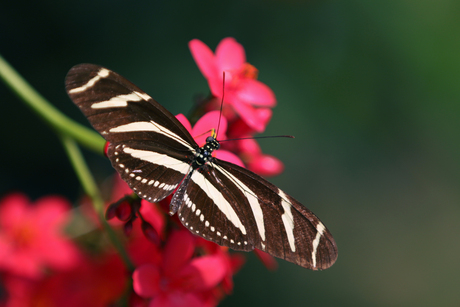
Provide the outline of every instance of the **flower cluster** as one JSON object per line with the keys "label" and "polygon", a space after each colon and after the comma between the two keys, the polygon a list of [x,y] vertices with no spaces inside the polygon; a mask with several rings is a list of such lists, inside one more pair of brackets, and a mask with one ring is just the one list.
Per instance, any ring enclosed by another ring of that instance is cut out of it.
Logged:
{"label": "flower cluster", "polygon": [[[193,57],[203,75],[207,80],[212,94],[207,100],[204,107],[206,112],[220,109],[223,98],[223,116],[227,122],[227,138],[232,139],[245,139],[229,142],[225,142],[221,144],[223,148],[238,155],[248,169],[263,176],[272,176],[280,174],[283,170],[283,163],[273,156],[263,154],[255,139],[250,139],[256,134],[264,131],[272,115],[271,108],[275,106],[276,100],[274,93],[268,86],[256,79],[258,74],[257,68],[246,62],[244,47],[232,38],[224,38],[217,47],[215,54],[202,42],[196,39],[189,42],[189,47]],[[207,126],[216,126],[217,121],[211,121],[207,118]],[[219,140],[225,139],[222,135],[218,135]]]}
{"label": "flower cluster", "polygon": [[[244,258],[238,254],[230,254],[227,249],[193,235],[186,229],[182,225],[176,217],[171,218],[167,213],[171,196],[156,204],[134,198],[129,199],[125,198],[122,203],[130,204],[130,209],[122,211],[130,211],[131,218],[120,219],[118,215],[113,216],[117,217],[109,221],[114,225],[124,223],[124,229],[126,233],[126,224],[130,224],[128,252],[136,267],[132,275],[134,292],[131,298],[132,306],[143,306],[148,302],[148,306],[215,306],[224,296],[232,291],[232,277],[244,262]],[[114,182],[115,189],[112,198],[116,199],[122,194],[132,193],[126,183],[116,176]],[[120,202],[108,206],[108,211],[117,206]],[[129,215],[124,213],[123,218]]]}
{"label": "flower cluster", "polygon": [[97,254],[97,256],[91,256],[66,235],[63,230],[71,217],[70,203],[61,197],[55,196],[46,196],[32,203],[24,194],[14,193],[3,198],[0,202],[0,273],[1,283],[0,306],[11,307],[56,306],[107,306],[118,299],[124,290],[126,282],[126,270],[118,255],[109,249]]}
{"label": "flower cluster", "polygon": [[[106,218],[120,241],[125,254],[122,258],[109,243],[102,225],[87,199],[82,200],[78,209],[71,209],[70,203],[66,199],[56,196],[47,196],[32,202],[23,194],[13,193],[0,200],[0,307],[45,306],[109,306],[121,301],[135,307],[174,306],[216,306],[233,288],[233,276],[244,263],[244,257],[190,233],[175,216],[171,217],[167,214],[171,195],[161,202],[153,204],[138,198],[116,174],[112,184],[112,193],[107,203]],[[211,94],[197,108],[194,113],[203,115],[191,124],[185,116],[179,113],[176,117],[192,135],[199,146],[203,146],[210,130],[217,129],[217,140],[239,139],[222,143],[222,149],[214,152],[214,156],[249,169],[263,176],[273,176],[283,171],[283,164],[274,157],[263,153],[253,136],[264,130],[272,115],[272,108],[277,102],[270,88],[256,79],[258,72],[255,67],[247,63],[244,48],[234,38],[224,38],[214,53],[200,40],[191,40],[189,46],[193,57],[208,82]],[[276,264],[272,257],[260,251],[255,252],[268,268],[274,268]],[[87,228],[82,232],[81,224]]]}

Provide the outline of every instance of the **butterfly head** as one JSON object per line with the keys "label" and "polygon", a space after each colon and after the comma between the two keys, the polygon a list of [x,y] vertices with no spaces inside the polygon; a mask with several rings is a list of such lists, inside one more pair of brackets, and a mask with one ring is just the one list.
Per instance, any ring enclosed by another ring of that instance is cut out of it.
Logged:
{"label": "butterfly head", "polygon": [[217,142],[217,133],[215,129],[212,129],[211,131],[211,135],[206,138],[206,144],[201,148],[205,148],[208,152],[209,150],[211,155],[212,151],[217,150],[220,148],[220,144],[218,140]]}
{"label": "butterfly head", "polygon": [[206,144],[202,147],[206,147],[210,149],[211,151],[216,150],[220,148],[220,144],[219,143],[215,138],[214,136],[208,136],[206,139]]}

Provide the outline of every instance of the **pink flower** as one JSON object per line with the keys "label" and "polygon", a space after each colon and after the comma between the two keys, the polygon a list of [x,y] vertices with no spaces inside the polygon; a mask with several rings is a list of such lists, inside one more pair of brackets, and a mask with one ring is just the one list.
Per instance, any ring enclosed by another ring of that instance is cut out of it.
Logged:
{"label": "pink flower", "polygon": [[158,206],[141,199],[132,196],[133,192],[129,187],[127,183],[122,180],[120,176],[117,173],[114,177],[112,193],[112,199],[106,209],[105,220],[109,220],[111,225],[115,226],[123,224],[125,233],[130,235],[134,227],[134,223],[140,219],[141,223],[141,228],[145,236],[158,245],[160,240],[164,238],[163,230],[166,222],[163,214]]}
{"label": "pink flower", "polygon": [[252,137],[250,128],[246,124],[240,120],[238,120],[230,125],[228,134],[230,139],[242,139],[229,142],[224,142],[222,147],[238,155],[249,170],[262,176],[275,176],[280,174],[284,169],[283,163],[277,158],[271,155],[264,154],[261,149],[256,139],[250,138]]}
{"label": "pink flower", "polygon": [[[188,130],[199,146],[203,146],[206,142],[206,137],[210,136],[211,129],[216,129],[219,121],[220,111],[212,111],[207,113],[202,117],[198,120],[194,127],[192,128],[190,123],[187,119],[183,114],[179,114],[175,117],[184,125],[184,127]],[[225,150],[218,150],[213,152],[213,154],[216,158],[230,162],[238,165],[244,168],[244,165],[240,158],[233,153]],[[217,137],[219,139],[226,139],[227,121],[222,115],[221,119]]]}
{"label": "pink flower", "polygon": [[[222,247],[210,241],[208,241],[202,238],[198,238],[197,243],[197,247],[203,249],[207,254],[211,254],[218,255],[225,260],[225,276],[222,282],[222,289],[228,294],[232,293],[233,287],[233,277],[242,266],[244,264],[245,260],[244,256],[240,253],[229,253],[227,247]],[[219,289],[213,289],[216,290],[221,290]]]}
{"label": "pink flower", "polygon": [[275,176],[279,174],[284,170],[284,166],[282,162],[274,156],[265,154],[262,151],[259,145],[255,139],[245,139],[236,141],[236,145],[238,154],[242,157],[249,170],[262,176]]}
{"label": "pink flower", "polygon": [[204,306],[208,306],[209,300],[208,291],[214,288],[224,279],[226,271],[226,265],[224,259],[218,255],[207,255],[193,258],[195,247],[194,243],[195,239],[189,231],[184,229],[172,232],[167,242],[163,252],[161,264],[159,266],[152,264],[145,264],[138,267],[133,274],[133,287],[135,292],[140,296],[146,298],[151,298],[149,307],[188,306],[195,307]]}
{"label": "pink flower", "polygon": [[194,39],[189,42],[189,47],[191,51],[192,55],[200,70],[207,80],[212,94],[221,100],[223,93],[223,73],[225,70],[225,87],[224,98],[226,103],[230,104],[242,119],[252,128],[258,132],[262,132],[271,116],[271,107],[275,106],[276,100],[274,93],[268,86],[257,80],[257,70],[251,65],[246,62],[246,56],[243,46],[237,42],[234,38],[229,37],[222,40],[217,47],[214,55],[211,49],[198,39]]}
{"label": "pink flower", "polygon": [[64,306],[69,307],[85,306],[86,307],[95,307],[108,306],[113,303],[123,295],[127,282],[127,273],[124,265],[118,255],[112,253],[108,253],[94,258],[80,257],[78,265],[69,270],[63,271],[56,271],[40,280],[31,280],[12,275],[7,276],[1,281],[4,283],[7,294],[6,306],[11,307],[37,307],[41,306],[56,307]]}
{"label": "pink flower", "polygon": [[109,306],[122,296],[127,282],[127,274],[126,269],[120,258],[117,254],[108,253],[91,259],[85,259],[79,263],[78,267],[70,271],[60,273],[49,277],[36,290],[35,295],[32,300],[36,306],[59,306],[76,307],[83,306],[90,307]]}
{"label": "pink flower", "polygon": [[264,265],[267,269],[271,270],[275,270],[278,268],[278,264],[275,258],[267,253],[263,251],[256,249],[255,248],[253,252],[255,253],[255,254]]}
{"label": "pink flower", "polygon": [[74,266],[79,257],[78,251],[71,241],[62,234],[62,228],[68,220],[70,204],[63,198],[56,196],[46,196],[33,203],[23,194],[15,193],[7,196],[0,201],[0,268],[10,273],[29,278],[38,278],[42,276],[44,268],[67,269]]}

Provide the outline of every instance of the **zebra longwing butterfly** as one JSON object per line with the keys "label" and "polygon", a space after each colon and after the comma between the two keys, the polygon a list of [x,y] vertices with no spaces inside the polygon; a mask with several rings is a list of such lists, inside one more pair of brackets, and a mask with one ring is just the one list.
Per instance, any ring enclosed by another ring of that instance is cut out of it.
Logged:
{"label": "zebra longwing butterfly", "polygon": [[258,249],[306,268],[314,270],[329,268],[337,259],[337,248],[331,233],[315,215],[296,200],[269,182],[248,170],[231,163],[212,157],[212,151],[220,147],[214,136],[209,136],[201,149],[186,129],[170,112],[136,86],[116,73],[97,65],[81,64],[72,68],[66,76],[66,89],[70,98],[81,110],[93,126],[109,143],[107,153],[112,165],[135,192],[142,198],[150,202],[158,202],[177,190],[173,196],[170,207],[171,214],[177,212],[181,223],[193,233],[220,245],[243,251]]}

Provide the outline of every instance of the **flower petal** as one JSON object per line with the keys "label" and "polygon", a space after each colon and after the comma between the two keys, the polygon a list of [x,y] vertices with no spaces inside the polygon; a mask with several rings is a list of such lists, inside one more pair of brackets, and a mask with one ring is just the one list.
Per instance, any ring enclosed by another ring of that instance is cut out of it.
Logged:
{"label": "flower petal", "polygon": [[217,73],[220,74],[224,71],[232,71],[239,70],[243,66],[246,61],[245,51],[242,45],[238,43],[235,39],[231,37],[227,37],[222,40],[218,45],[215,53],[218,69]]}
{"label": "flower petal", "polygon": [[[220,112],[218,111],[212,111],[207,113],[198,120],[194,126],[192,130],[192,135],[199,146],[203,146],[206,142],[206,139],[210,134],[211,129],[215,129],[217,130],[219,122]],[[224,140],[226,137],[225,135],[227,127],[227,121],[225,117],[220,117],[219,138]]]}
{"label": "flower petal", "polygon": [[197,39],[194,39],[189,42],[189,48],[191,52],[192,56],[197,64],[198,67],[206,79],[210,79],[218,77],[217,69],[216,64],[216,60],[213,53],[209,47],[201,41]]}
{"label": "flower petal", "polygon": [[155,266],[150,264],[146,264],[140,266],[136,268],[132,275],[133,281],[133,288],[136,293],[140,296],[146,298],[154,296],[160,291],[159,287],[161,279],[159,269]]}
{"label": "flower petal", "polygon": [[283,172],[284,168],[284,164],[280,160],[273,156],[269,155],[260,155],[252,161],[248,163],[248,169],[257,174],[264,176],[274,176],[278,175]]}
{"label": "flower petal", "polygon": [[250,127],[248,125],[243,119],[239,118],[237,119],[231,123],[228,129],[228,137],[231,138],[239,138],[246,137],[254,135],[256,131]]}
{"label": "flower petal", "polygon": [[245,258],[242,254],[234,253],[235,254],[230,254],[228,255],[230,259],[228,260],[229,264],[229,267],[225,277],[221,285],[222,285],[223,290],[228,294],[232,293],[233,287],[233,275],[242,267],[245,262]]}
{"label": "flower petal", "polygon": [[131,259],[136,266],[143,264],[153,264],[157,266],[162,266],[162,254],[160,248],[149,241],[141,231],[140,223],[140,219],[134,220],[135,226],[131,235],[129,243],[127,247],[127,251]]}
{"label": "flower petal", "polygon": [[28,210],[29,199],[26,195],[19,193],[11,193],[3,198],[0,202],[0,226],[4,232],[6,228],[14,227],[24,222],[24,218],[29,215]]}
{"label": "flower petal", "polygon": [[80,256],[81,258],[79,251],[72,241],[55,233],[56,234],[49,234],[45,237],[40,237],[36,239],[38,244],[31,249],[31,254],[35,252],[37,258],[41,259],[46,265],[54,268],[63,269],[68,269],[73,267],[78,264],[77,261]]}
{"label": "flower petal", "polygon": [[192,131],[192,128],[190,123],[188,119],[181,113],[175,116],[178,121],[186,128],[189,133],[193,132]]}
{"label": "flower petal", "polygon": [[254,106],[267,107],[274,107],[276,104],[276,98],[272,90],[265,84],[257,80],[246,78],[240,81],[238,85],[238,90],[236,91],[236,95],[238,99]]}
{"label": "flower petal", "polygon": [[246,156],[247,155],[252,161],[252,158],[259,156],[262,154],[262,150],[261,150],[259,145],[255,139],[242,139],[244,140],[239,140],[237,144],[240,151]]}
{"label": "flower petal", "polygon": [[261,109],[257,109],[243,102],[233,103],[233,106],[237,112],[246,123],[250,127],[259,133],[264,131],[269,119],[270,119],[272,111],[270,109],[266,108]]}
{"label": "flower petal", "polygon": [[163,273],[165,277],[173,278],[191,258],[193,254],[194,250],[194,239],[189,231],[185,229],[172,232],[169,238],[164,251],[163,256]]}
{"label": "flower petal", "polygon": [[0,228],[2,232],[1,240],[6,246],[2,247],[4,256],[0,258],[0,267],[34,279],[42,276],[44,267],[61,268],[69,268],[73,266],[79,255],[78,251],[71,241],[62,234],[62,227],[68,216],[70,205],[65,199],[57,196],[50,196],[44,197],[32,204],[25,195],[15,193],[5,197],[0,203]]}
{"label": "flower petal", "polygon": [[227,264],[224,258],[218,254],[206,256],[193,259],[180,273],[180,280],[181,288],[190,291],[201,291],[210,289],[214,287],[223,280],[227,271]]}
{"label": "flower petal", "polygon": [[215,152],[215,157],[221,160],[229,162],[245,168],[245,166],[241,159],[238,156],[231,152],[226,150],[219,150]]}
{"label": "flower petal", "polygon": [[260,122],[263,123],[264,127],[266,127],[272,116],[273,112],[270,108],[257,108],[256,110],[257,116]]}
{"label": "flower petal", "polygon": [[63,224],[68,220],[70,214],[69,209],[71,208],[71,204],[65,198],[58,196],[46,196],[37,200],[34,204],[35,211],[34,215],[34,219],[39,223],[38,227],[54,228],[59,227]]}
{"label": "flower petal", "polygon": [[193,293],[186,293],[177,291],[175,292],[171,292],[159,295],[160,296],[156,297],[150,302],[149,307],[185,307],[183,306],[190,307],[207,307],[199,298],[197,294]]}
{"label": "flower petal", "polygon": [[141,203],[140,213],[141,213],[143,218],[152,225],[161,238],[164,238],[164,235],[163,230],[166,222],[163,214],[160,210],[156,204],[154,204],[150,203],[145,200],[142,200]]}
{"label": "flower petal", "polygon": [[254,252],[259,259],[264,265],[267,269],[272,270],[276,270],[278,266],[278,264],[275,258],[268,254],[260,250],[256,249],[254,249]]}

